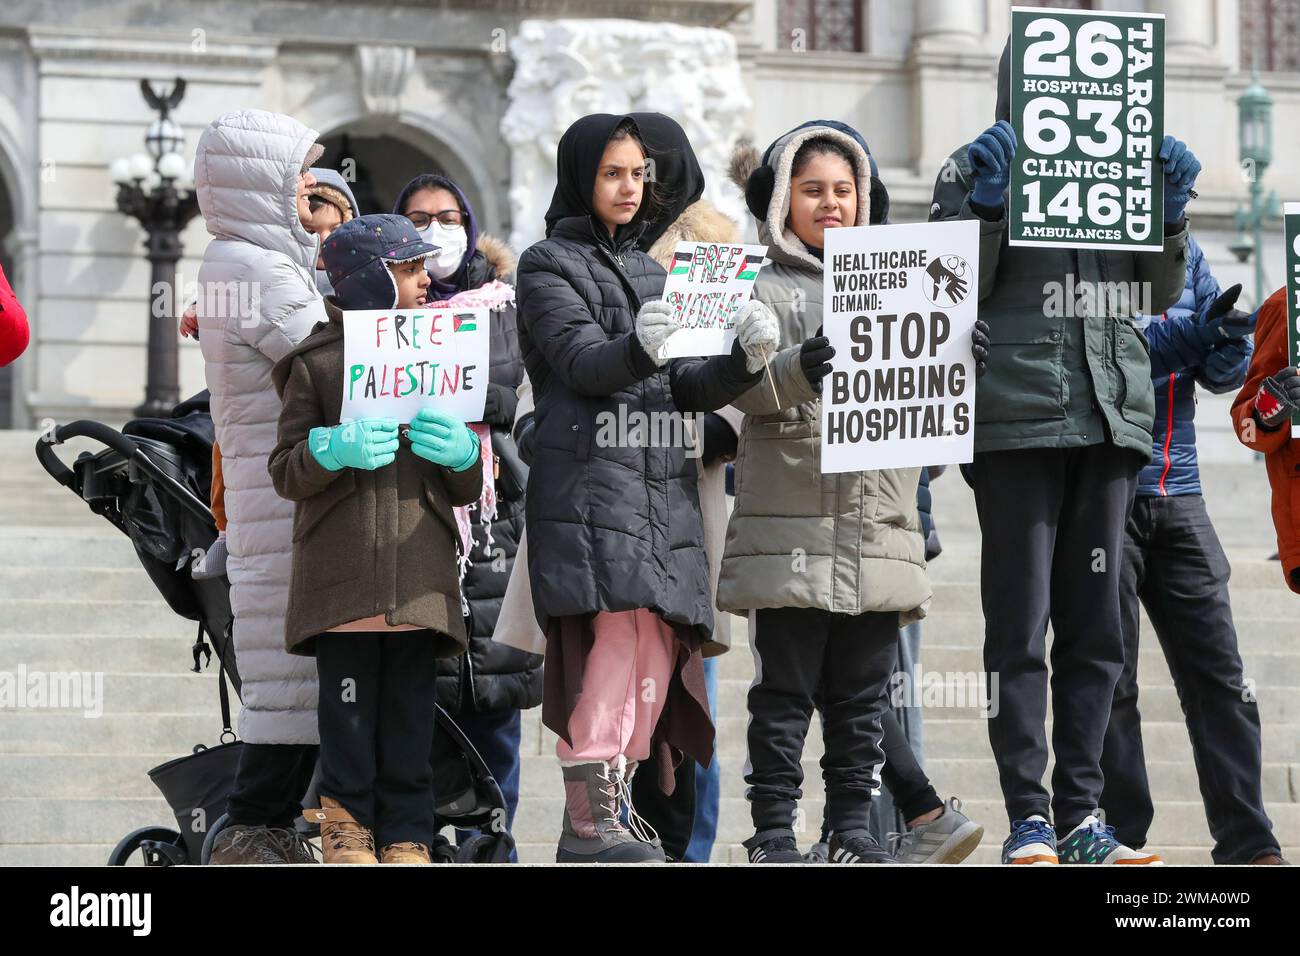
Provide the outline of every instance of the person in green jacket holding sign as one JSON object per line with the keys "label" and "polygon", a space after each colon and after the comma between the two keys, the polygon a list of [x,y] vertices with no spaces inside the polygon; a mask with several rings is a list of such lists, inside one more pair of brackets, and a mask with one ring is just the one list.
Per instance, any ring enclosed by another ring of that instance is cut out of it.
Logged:
{"label": "person in green jacket holding sign", "polygon": [[[986,672],[998,675],[1000,701],[988,729],[1012,830],[1003,848],[1002,863],[1155,863],[1160,857],[1121,845],[1097,808],[1103,781],[1099,763],[1113,692],[1123,664],[1119,585],[1125,527],[1141,467],[1150,461],[1154,407],[1148,346],[1133,321],[1139,310],[1156,315],[1176,303],[1185,284],[1187,229],[1184,215],[1200,165],[1183,143],[1166,136],[1158,153],[1165,179],[1164,251],[1147,253],[1053,247],[1008,246],[1007,192],[1017,143],[1010,121],[1010,46],[1000,64],[996,125],[951,156],[936,183],[930,221],[966,219],[980,222],[980,312],[991,328],[989,370],[977,390],[972,480],[983,538],[982,573]],[[1046,630],[1050,620],[1055,634],[1051,651],[1054,772],[1051,796],[1041,782],[1048,761]]]}

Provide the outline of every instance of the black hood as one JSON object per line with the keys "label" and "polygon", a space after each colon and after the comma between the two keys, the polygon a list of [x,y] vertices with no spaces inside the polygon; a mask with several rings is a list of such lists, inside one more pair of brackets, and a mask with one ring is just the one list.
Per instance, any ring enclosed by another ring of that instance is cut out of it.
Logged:
{"label": "black hood", "polygon": [[702,197],[705,187],[704,173],[683,128],[673,119],[661,113],[630,113],[637,125],[650,158],[654,163],[654,183],[658,194],[653,218],[637,244],[646,252],[687,209]]}
{"label": "black hood", "polygon": [[1011,121],[1010,44],[1009,38],[1000,59],[998,74],[997,97],[995,116],[996,121]]}
{"label": "black hood", "polygon": [[[568,128],[558,143],[556,168],[557,184],[545,218],[548,237],[558,221],[574,217],[587,217],[597,222],[591,202],[597,172],[606,146],[618,126],[626,120],[631,122],[639,136],[640,132],[632,116],[598,113],[581,117]],[[641,227],[646,205],[644,200],[632,221],[618,228],[615,238],[616,244]],[[608,234],[601,226],[600,231]]]}

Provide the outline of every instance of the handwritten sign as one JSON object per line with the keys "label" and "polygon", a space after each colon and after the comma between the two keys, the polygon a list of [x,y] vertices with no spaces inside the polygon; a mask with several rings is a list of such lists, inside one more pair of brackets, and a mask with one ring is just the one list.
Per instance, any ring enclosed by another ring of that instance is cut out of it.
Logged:
{"label": "handwritten sign", "polygon": [[979,227],[973,220],[940,223],[838,228],[826,231],[823,320],[825,333],[836,351],[830,375],[823,381],[821,471],[832,473],[970,462],[973,456],[975,378],[971,336],[977,315]]}
{"label": "handwritten sign", "polygon": [[344,376],[341,421],[370,417],[389,417],[407,424],[421,407],[434,406],[468,423],[482,420],[489,369],[489,307],[436,309],[344,311]]}
{"label": "handwritten sign", "polygon": [[749,299],[766,255],[767,247],[754,245],[682,242],[677,246],[662,297],[672,308],[682,328],[669,337],[663,348],[662,356],[668,358],[726,354],[730,352],[735,336],[734,323],[737,312]]}

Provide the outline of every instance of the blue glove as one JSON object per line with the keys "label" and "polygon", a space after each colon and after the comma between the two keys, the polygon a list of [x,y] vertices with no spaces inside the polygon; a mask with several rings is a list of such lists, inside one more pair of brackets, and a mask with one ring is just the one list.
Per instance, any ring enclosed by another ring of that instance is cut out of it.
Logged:
{"label": "blue glove", "polygon": [[1010,182],[1010,167],[1018,146],[1017,138],[1010,123],[1006,121],[999,121],[978,137],[969,147],[968,156],[972,167],[974,182],[971,198],[973,202],[986,207],[999,207],[1003,205],[1005,194]]}
{"label": "blue glove", "polygon": [[408,435],[414,453],[424,459],[458,472],[469,469],[479,456],[480,444],[478,437],[469,427],[452,416],[433,408],[421,408],[412,420]]}
{"label": "blue glove", "polygon": [[1242,290],[1241,284],[1236,284],[1218,297],[1207,310],[1202,323],[1198,328],[1203,347],[1210,348],[1226,341],[1239,341],[1254,332],[1258,313],[1246,313],[1236,309],[1235,304]]}
{"label": "blue glove", "polygon": [[376,470],[394,462],[399,445],[397,420],[370,418],[340,424],[332,427],[322,426],[311,429],[308,438],[309,450],[318,463],[329,471],[338,471],[346,467],[364,470]]}
{"label": "blue glove", "polygon": [[1158,156],[1164,163],[1165,187],[1165,222],[1170,223],[1179,223],[1183,220],[1186,207],[1192,196],[1197,177],[1202,168],[1201,164],[1183,142],[1171,136],[1165,136]]}

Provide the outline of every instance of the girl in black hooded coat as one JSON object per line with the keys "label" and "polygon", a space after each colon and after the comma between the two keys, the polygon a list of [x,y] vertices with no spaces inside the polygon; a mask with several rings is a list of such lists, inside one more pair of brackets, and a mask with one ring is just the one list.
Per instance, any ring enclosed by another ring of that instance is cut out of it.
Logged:
{"label": "girl in black hooded coat", "polygon": [[[713,734],[699,649],[712,633],[713,615],[691,440],[683,440],[682,413],[704,413],[726,405],[758,381],[738,344],[729,355],[700,359],[660,359],[661,346],[677,326],[661,296],[666,273],[637,247],[654,203],[665,201],[645,179],[645,150],[633,118],[596,113],[577,120],[562,137],[557,150],[557,186],[547,217],[547,238],[524,251],[517,270],[520,349],[536,396],[532,462],[526,498],[529,569],[535,612],[548,640],[542,721],[562,738],[557,746],[565,780],[566,808],[557,860],[615,862],[664,859],[656,840],[630,806],[628,781],[637,761],[657,749],[665,791],[673,786],[671,770],[681,752],[705,765],[712,758]],[[626,804],[631,830],[619,820]]]}

